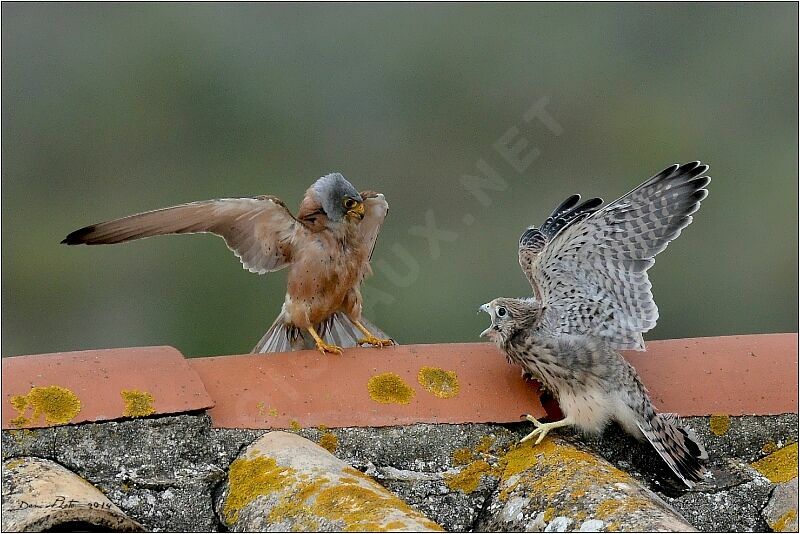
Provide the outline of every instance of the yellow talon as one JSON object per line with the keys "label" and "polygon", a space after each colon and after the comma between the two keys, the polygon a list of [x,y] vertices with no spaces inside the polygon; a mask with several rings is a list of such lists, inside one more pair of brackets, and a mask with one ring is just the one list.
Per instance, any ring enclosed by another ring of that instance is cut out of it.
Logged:
{"label": "yellow talon", "polygon": [[341,347],[331,344],[326,343],[319,335],[313,327],[309,327],[308,330],[314,340],[316,344],[316,348],[323,354],[329,353],[341,355],[343,351]]}
{"label": "yellow talon", "polygon": [[536,428],[522,439],[520,442],[523,443],[539,435],[534,445],[537,445],[542,442],[549,432],[551,430],[572,424],[572,420],[567,417],[559,421],[548,423],[543,423],[539,421],[533,416],[528,414],[523,417],[533,423]]}
{"label": "yellow talon", "polygon": [[394,345],[396,343],[391,339],[381,339],[371,335],[364,338],[358,339],[358,344],[361,345],[368,344],[374,347],[382,347]]}
{"label": "yellow talon", "polygon": [[365,337],[358,340],[358,345],[368,344],[374,347],[383,347],[390,346],[395,344],[394,340],[390,339],[384,339],[378,338],[372,334],[369,330],[358,321],[353,321],[356,327],[364,333]]}

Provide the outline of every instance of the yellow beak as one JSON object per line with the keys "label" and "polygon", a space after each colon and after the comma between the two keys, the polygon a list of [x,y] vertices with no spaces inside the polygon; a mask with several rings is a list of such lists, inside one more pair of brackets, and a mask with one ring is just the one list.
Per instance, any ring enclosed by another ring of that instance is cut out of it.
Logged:
{"label": "yellow beak", "polygon": [[363,203],[359,203],[357,206],[347,212],[350,215],[356,217],[360,220],[364,218],[365,212],[365,208]]}

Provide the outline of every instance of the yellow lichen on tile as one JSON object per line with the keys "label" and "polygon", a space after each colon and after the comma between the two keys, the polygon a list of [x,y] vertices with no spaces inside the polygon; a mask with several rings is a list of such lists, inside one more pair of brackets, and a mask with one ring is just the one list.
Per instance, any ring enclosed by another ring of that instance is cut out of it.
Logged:
{"label": "yellow lichen on tile", "polygon": [[34,430],[26,429],[13,429],[8,431],[10,436],[13,438],[16,443],[21,444],[25,443],[28,438],[35,438],[37,435]]}
{"label": "yellow lichen on tile", "polygon": [[259,416],[266,416],[275,417],[279,415],[279,413],[277,409],[273,407],[267,407],[264,402],[257,402],[256,406]]}
{"label": "yellow lichen on tile", "polygon": [[[68,423],[81,411],[81,402],[73,392],[66,388],[54,385],[34,387],[25,395],[11,396],[10,402],[19,414],[9,422],[13,425],[19,427],[34,423],[43,415],[47,425],[59,425]],[[32,410],[32,415],[28,417],[28,410]]]}
{"label": "yellow lichen on tile", "polygon": [[556,512],[555,508],[551,507],[547,507],[544,512],[543,519],[545,522],[549,522],[556,517]]}
{"label": "yellow lichen on tile", "polygon": [[613,518],[619,518],[620,516],[638,511],[653,508],[653,503],[651,500],[641,497],[626,496],[624,499],[610,498],[603,501],[598,504],[594,513],[594,517],[601,520]]}
{"label": "yellow lichen on tile", "polygon": [[154,399],[153,395],[148,392],[136,390],[122,390],[120,394],[125,404],[123,415],[129,417],[142,417],[151,415],[155,413],[153,405]]}
{"label": "yellow lichen on tile", "polygon": [[[582,494],[595,485],[611,485],[619,482],[632,483],[631,477],[618,469],[599,460],[595,456],[569,445],[559,443],[548,437],[540,445],[534,445],[530,442],[520,444],[513,448],[501,458],[498,469],[502,483],[499,498],[505,501],[520,484],[528,491],[542,495],[549,500],[555,497],[567,487],[572,488],[572,494]],[[529,473],[525,472],[538,465],[543,468]]]}
{"label": "yellow lichen on tile", "polygon": [[471,463],[456,473],[452,474],[446,473],[444,477],[445,484],[452,490],[457,490],[467,494],[474,492],[478,487],[482,477],[485,475],[493,475],[493,468],[485,460],[478,460]]}
{"label": "yellow lichen on tile", "polygon": [[13,469],[22,465],[26,462],[24,458],[15,458],[17,459],[10,460],[5,466],[9,469]]}
{"label": "yellow lichen on tile", "polygon": [[398,375],[394,373],[383,373],[374,376],[369,379],[367,386],[370,396],[375,402],[386,404],[409,404],[416,392]]}
{"label": "yellow lichen on tile", "polygon": [[298,431],[302,428],[300,424],[297,420],[292,419],[290,422],[290,429],[294,431]]}
{"label": "yellow lichen on tile", "polygon": [[790,509],[782,515],[776,520],[774,524],[769,525],[771,529],[775,532],[784,532],[788,524],[794,520],[797,516],[797,511],[794,509]]}
{"label": "yellow lichen on tile", "polygon": [[480,438],[478,445],[476,445],[475,450],[476,453],[488,454],[491,448],[494,443],[496,438],[490,435],[485,435]]}
{"label": "yellow lichen on tile", "polygon": [[798,444],[796,442],[782,448],[771,454],[751,464],[750,465],[775,484],[786,482],[798,476]]}
{"label": "yellow lichen on tile", "polygon": [[248,504],[260,496],[270,495],[288,486],[296,481],[295,470],[277,465],[276,461],[272,458],[257,455],[249,458],[240,458],[231,463],[228,475],[229,492],[223,507],[223,514],[228,524],[235,523],[238,519],[240,511]]}
{"label": "yellow lichen on tile", "polygon": [[314,514],[335,521],[341,521],[345,526],[344,531],[371,531],[386,530],[381,526],[392,513],[399,511],[422,522],[425,518],[399,498],[391,494],[384,495],[358,484],[353,485],[342,485],[327,487],[319,493],[310,508]]}
{"label": "yellow lichen on tile", "polygon": [[762,453],[766,454],[770,454],[778,450],[779,447],[777,445],[774,441],[769,441],[765,443],[764,443],[762,447],[761,448]]}
{"label": "yellow lichen on tile", "polygon": [[319,444],[321,446],[333,454],[337,450],[338,446],[338,437],[331,432],[326,432],[320,437]]}
{"label": "yellow lichen on tile", "polygon": [[284,489],[284,494],[270,512],[268,518],[271,523],[279,523],[287,518],[293,522],[293,530],[308,531],[319,530],[319,522],[314,516],[308,501],[318,494],[324,485],[331,481],[326,477],[312,478],[302,473],[299,478],[294,480],[294,486],[287,485]]}
{"label": "yellow lichen on tile", "polygon": [[466,465],[472,461],[473,457],[473,453],[470,449],[466,448],[460,448],[454,450],[451,454],[451,461],[453,466],[459,466]]}
{"label": "yellow lichen on tile", "polygon": [[417,376],[417,380],[422,387],[434,395],[439,398],[446,399],[452,398],[458,395],[460,388],[457,375],[454,371],[448,371],[444,369],[435,367],[426,367],[421,368]]}
{"label": "yellow lichen on tile", "polygon": [[342,469],[342,473],[344,473],[355,477],[369,479],[367,480],[372,480],[360,471],[352,467],[348,466],[347,466]]}
{"label": "yellow lichen on tile", "polygon": [[723,414],[712,414],[709,420],[709,426],[712,433],[717,436],[722,436],[726,434],[729,430],[730,426],[730,416]]}
{"label": "yellow lichen on tile", "polygon": [[229,526],[239,520],[240,511],[258,497],[278,494],[279,498],[268,514],[267,519],[272,525],[279,525],[299,531],[320,531],[322,520],[330,521],[344,531],[388,531],[407,527],[406,523],[395,519],[387,521],[399,512],[405,514],[424,525],[427,519],[394,495],[385,493],[383,487],[370,478],[349,466],[342,469],[342,476],[327,477],[298,471],[278,465],[273,458],[256,454],[235,460],[230,466],[228,478],[228,495],[222,510],[223,516]]}

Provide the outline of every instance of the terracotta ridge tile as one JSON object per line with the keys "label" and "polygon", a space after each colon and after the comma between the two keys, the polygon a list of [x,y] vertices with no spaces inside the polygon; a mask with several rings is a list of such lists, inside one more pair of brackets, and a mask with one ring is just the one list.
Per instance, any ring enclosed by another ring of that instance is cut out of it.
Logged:
{"label": "terracotta ridge tile", "polygon": [[200,378],[180,352],[170,346],[93,350],[2,358],[2,429],[33,428],[65,424],[187,412],[210,408],[213,403]]}

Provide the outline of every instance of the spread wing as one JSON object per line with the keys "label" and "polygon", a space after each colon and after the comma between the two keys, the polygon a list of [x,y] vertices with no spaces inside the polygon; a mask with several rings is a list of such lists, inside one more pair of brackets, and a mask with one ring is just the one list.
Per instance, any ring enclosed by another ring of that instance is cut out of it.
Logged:
{"label": "spread wing", "polygon": [[540,228],[530,228],[520,237],[519,256],[520,264],[532,286],[537,300],[547,307],[543,327],[552,333],[587,334],[603,338],[616,348],[644,350],[642,334],[656,326],[658,311],[651,292],[651,285],[646,271],[654,264],[654,258],[693,221],[691,216],[706,196],[710,178],[703,175],[709,167],[696,162],[668,167],[616,201],[600,208],[602,200],[594,198],[579,205],[579,195],[572,196],[559,206]]}
{"label": "spread wing", "polygon": [[364,217],[359,224],[359,232],[365,245],[370,252],[369,257],[371,260],[377,238],[383,223],[388,213],[388,205],[383,194],[377,193],[373,191],[364,191],[360,193],[364,203],[365,211]]}
{"label": "spread wing", "polygon": [[247,270],[261,274],[282,269],[292,260],[292,238],[297,222],[281,200],[268,195],[250,198],[232,198],[194,202],[133,215],[119,219],[88,226],[71,233],[61,242],[68,245],[85,244],[90,245],[119,243],[158,235],[190,233],[211,233],[221,236]]}

